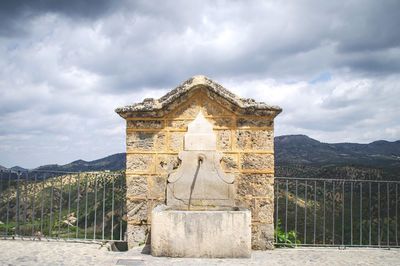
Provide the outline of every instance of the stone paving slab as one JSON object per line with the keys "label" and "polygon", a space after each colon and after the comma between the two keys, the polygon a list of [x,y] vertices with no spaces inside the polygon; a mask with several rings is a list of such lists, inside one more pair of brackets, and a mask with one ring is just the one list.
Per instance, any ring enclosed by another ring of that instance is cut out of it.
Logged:
{"label": "stone paving slab", "polygon": [[249,265],[358,265],[389,265],[391,266],[400,265],[400,249],[354,248],[348,248],[344,250],[340,250],[337,248],[307,248],[285,249],[276,249],[272,251],[253,251],[250,259],[206,259],[156,258],[146,254],[142,254],[142,248],[133,249],[126,252],[114,252],[110,251],[98,244],[75,243],[58,241],[59,242],[35,241],[9,240],[0,240],[0,265],[139,265]]}

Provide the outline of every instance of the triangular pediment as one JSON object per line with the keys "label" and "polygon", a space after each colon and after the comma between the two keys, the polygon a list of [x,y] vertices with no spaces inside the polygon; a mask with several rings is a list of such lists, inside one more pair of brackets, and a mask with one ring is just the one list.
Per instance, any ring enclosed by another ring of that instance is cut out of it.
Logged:
{"label": "triangular pediment", "polygon": [[[252,99],[247,99],[241,98],[223,87],[219,84],[204,76],[194,76],[183,83],[159,99],[147,98],[142,102],[115,109],[117,113],[124,118],[141,116],[140,117],[152,116],[163,117],[172,113],[182,111],[181,107],[189,105],[195,108],[201,108],[206,115],[214,115],[207,112],[212,112],[222,114],[227,112],[230,113],[258,115],[262,116],[266,115],[274,117],[281,112],[281,108],[277,106],[270,106],[262,102],[257,102]],[[192,97],[195,95],[201,95],[201,97]]]}

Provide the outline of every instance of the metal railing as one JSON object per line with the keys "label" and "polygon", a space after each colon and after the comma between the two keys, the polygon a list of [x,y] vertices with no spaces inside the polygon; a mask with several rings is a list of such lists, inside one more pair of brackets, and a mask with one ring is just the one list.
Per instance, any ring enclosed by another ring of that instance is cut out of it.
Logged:
{"label": "metal railing", "polygon": [[338,246],[399,247],[399,237],[398,233],[400,229],[399,218],[399,189],[400,181],[360,180],[329,179],[275,177],[275,239],[276,245],[292,246]]}
{"label": "metal railing", "polygon": [[5,238],[14,238],[19,237],[33,239],[56,239],[88,241],[102,241],[107,240],[124,241],[126,226],[125,205],[126,191],[125,176],[124,172],[111,172],[107,171],[95,172],[67,172],[34,170],[25,172],[0,171],[0,237]]}
{"label": "metal railing", "polygon": [[[0,238],[58,239],[78,241],[125,241],[126,221],[126,185],[124,172],[64,172],[35,170],[23,172],[0,171]],[[286,246],[338,246],[399,247],[399,191],[400,181],[355,180],[275,177],[275,244]]]}

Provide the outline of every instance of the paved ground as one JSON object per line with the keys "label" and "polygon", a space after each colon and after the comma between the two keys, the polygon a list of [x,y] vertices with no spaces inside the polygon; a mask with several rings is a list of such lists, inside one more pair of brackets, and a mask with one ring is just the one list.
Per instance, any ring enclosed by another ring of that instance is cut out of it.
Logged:
{"label": "paved ground", "polygon": [[58,242],[10,240],[0,240],[0,265],[280,265],[387,265],[400,265],[400,249],[393,249],[389,250],[385,249],[349,248],[345,250],[340,250],[336,248],[313,248],[279,249],[263,252],[257,251],[253,252],[251,259],[188,259],[166,258],[157,258],[141,253],[141,249],[134,249],[127,252],[112,252],[97,244],[90,244]]}

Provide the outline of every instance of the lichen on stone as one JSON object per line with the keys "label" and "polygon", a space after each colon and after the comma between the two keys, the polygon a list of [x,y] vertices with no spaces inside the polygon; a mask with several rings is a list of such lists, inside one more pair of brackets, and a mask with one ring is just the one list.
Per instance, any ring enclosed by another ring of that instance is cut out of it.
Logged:
{"label": "lichen on stone", "polygon": [[162,110],[169,106],[169,105],[182,96],[192,90],[202,87],[207,89],[240,109],[245,113],[257,115],[259,111],[267,111],[274,117],[279,114],[282,110],[279,106],[270,106],[263,102],[257,102],[253,99],[247,98],[241,98],[207,77],[200,75],[199,76],[195,76],[187,80],[177,87],[160,98],[159,99],[147,98],[142,102],[118,108],[115,111],[122,117],[126,118],[128,113],[147,113],[151,116],[157,114],[152,112]]}

